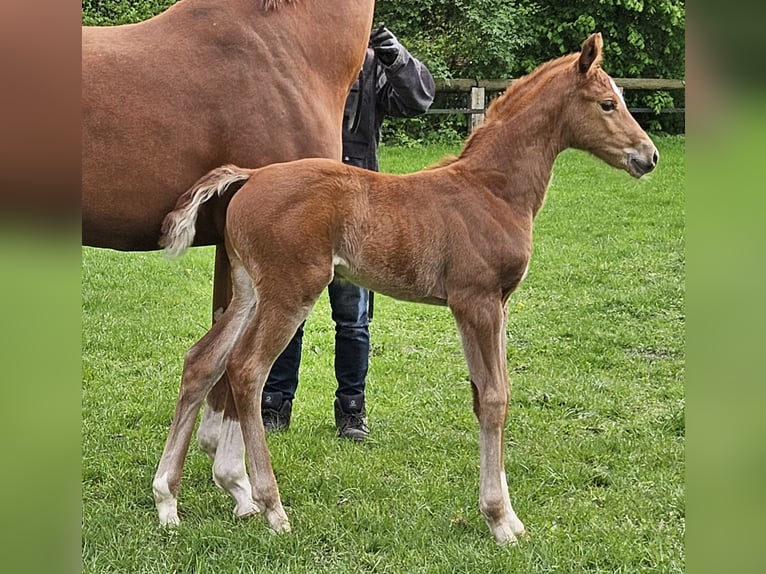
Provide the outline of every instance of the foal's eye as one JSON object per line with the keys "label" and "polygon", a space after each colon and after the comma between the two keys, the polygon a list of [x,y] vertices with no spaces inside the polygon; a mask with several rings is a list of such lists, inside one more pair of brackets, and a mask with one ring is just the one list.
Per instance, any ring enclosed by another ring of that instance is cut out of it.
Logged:
{"label": "foal's eye", "polygon": [[600,103],[600,107],[601,107],[603,111],[608,112],[614,111],[616,106],[614,102],[610,100],[608,100]]}

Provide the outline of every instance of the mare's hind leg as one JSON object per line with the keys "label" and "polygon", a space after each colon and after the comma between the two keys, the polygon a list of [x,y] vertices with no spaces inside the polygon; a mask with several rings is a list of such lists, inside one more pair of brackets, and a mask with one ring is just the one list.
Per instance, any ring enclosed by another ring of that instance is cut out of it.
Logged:
{"label": "mare's hind leg", "polygon": [[469,369],[474,397],[474,411],[478,419],[480,430],[480,490],[479,501],[480,509],[496,541],[501,544],[517,542],[517,537],[525,533],[524,527],[511,506],[504,468],[504,444],[503,437],[510,391],[507,374],[505,331],[506,317],[503,302],[497,299],[476,300],[476,296],[469,298],[452,297],[449,304],[457,323]]}
{"label": "mare's hind leg", "polygon": [[[251,487],[245,466],[244,447],[237,413],[228,379],[225,372],[207,395],[202,417],[197,435],[198,444],[213,462],[212,474],[215,484],[229,494],[235,501],[234,515],[241,517],[257,512],[251,496]],[[228,306],[232,297],[230,275],[231,268],[227,254],[223,245],[218,245],[216,249],[213,303],[213,322],[217,321]]]}
{"label": "mare's hind leg", "polygon": [[177,510],[177,498],[183,466],[199,408],[206,394],[224,372],[226,359],[252,314],[255,303],[254,294],[249,276],[241,273],[235,279],[236,285],[234,298],[224,314],[186,355],[178,401],[163,453],[153,481],[153,490],[160,523],[164,525],[177,525],[179,521]]}
{"label": "mare's hind leg", "polygon": [[273,363],[289,342],[298,327],[305,319],[314,303],[331,279],[332,274],[329,261],[326,272],[313,273],[305,268],[300,276],[291,276],[287,273],[274,274],[275,280],[258,278],[258,303],[253,319],[232,351],[227,366],[227,371],[236,403],[248,458],[253,498],[258,510],[263,512],[271,528],[277,532],[290,531],[289,521],[282,505],[267,446],[261,412],[261,397],[263,388]]}

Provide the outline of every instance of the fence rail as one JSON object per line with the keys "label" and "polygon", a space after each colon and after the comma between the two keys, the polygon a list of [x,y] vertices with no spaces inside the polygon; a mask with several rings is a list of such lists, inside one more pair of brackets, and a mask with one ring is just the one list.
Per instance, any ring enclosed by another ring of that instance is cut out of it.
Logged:
{"label": "fence rail", "polygon": [[[470,92],[473,87],[483,87],[487,91],[502,91],[518,80],[512,79],[435,79],[436,92]],[[685,88],[685,80],[675,79],[641,78],[613,78],[618,86],[627,89],[665,90]]]}
{"label": "fence rail", "polygon": [[[478,79],[455,78],[451,79],[435,79],[436,93],[463,93],[470,94],[470,106],[454,108],[432,108],[426,113],[431,114],[465,114],[469,116],[469,126],[471,130],[483,122],[486,109],[485,92],[500,92],[505,90],[517,80],[513,79]],[[685,80],[679,79],[645,78],[614,78],[616,85],[624,90],[678,90],[685,89]],[[684,113],[686,108],[678,107],[662,109],[659,113]],[[655,112],[651,108],[630,108],[631,113],[644,113]]]}

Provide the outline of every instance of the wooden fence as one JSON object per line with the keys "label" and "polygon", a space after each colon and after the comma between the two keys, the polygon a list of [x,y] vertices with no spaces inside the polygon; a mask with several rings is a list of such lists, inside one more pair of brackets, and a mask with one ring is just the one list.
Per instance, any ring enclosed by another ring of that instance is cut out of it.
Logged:
{"label": "wooden fence", "polygon": [[[444,93],[461,93],[470,94],[467,107],[457,108],[432,108],[426,113],[431,114],[469,114],[469,130],[483,123],[488,101],[486,97],[487,92],[501,92],[507,89],[515,80],[511,79],[488,79],[484,80],[472,79],[435,79],[436,91]],[[614,78],[616,84],[623,90],[685,90],[685,80],[673,79],[641,78]],[[662,109],[659,113],[685,113],[685,108],[674,107]],[[654,112],[652,108],[630,108],[631,113],[647,113]]]}

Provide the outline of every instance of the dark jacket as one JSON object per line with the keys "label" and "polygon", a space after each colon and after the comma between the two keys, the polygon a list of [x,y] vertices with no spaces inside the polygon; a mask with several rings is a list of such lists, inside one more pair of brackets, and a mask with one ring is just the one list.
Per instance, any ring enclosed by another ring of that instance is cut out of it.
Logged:
{"label": "dark jacket", "polygon": [[411,117],[425,113],[433,102],[435,91],[434,81],[429,69],[405,49],[401,51],[395,62],[390,66],[385,66],[376,59],[372,50],[368,48],[363,66],[363,75],[362,100],[357,130],[352,132],[349,126],[353,118],[357,100],[360,91],[359,78],[353,85],[345,106],[343,132],[343,163],[378,171],[377,147],[380,141],[380,131],[384,116]]}

